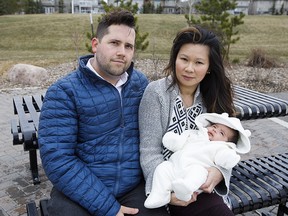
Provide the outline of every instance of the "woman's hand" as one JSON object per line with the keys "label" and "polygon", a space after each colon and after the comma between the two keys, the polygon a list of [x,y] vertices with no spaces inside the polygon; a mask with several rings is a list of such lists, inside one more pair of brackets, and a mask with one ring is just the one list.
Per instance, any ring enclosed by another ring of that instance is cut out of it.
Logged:
{"label": "woman's hand", "polygon": [[[223,179],[222,173],[216,168],[214,167],[209,167],[211,168],[207,168],[208,172],[208,176],[206,182],[199,188],[204,191],[202,192],[210,193],[214,190],[215,186],[219,184]],[[198,192],[194,192],[192,196],[191,194],[191,199],[188,201],[183,201],[176,198],[175,193],[171,193],[171,199],[169,204],[177,206],[187,206],[191,203],[196,201],[199,193]]]}
{"label": "woman's hand", "polygon": [[125,207],[126,206],[121,206],[120,210],[119,211],[116,216],[124,216],[124,214],[135,215],[139,212],[139,209],[135,208]]}
{"label": "woman's hand", "polygon": [[177,206],[187,206],[191,203],[196,201],[197,199],[197,197],[198,193],[196,192],[194,192],[192,196],[191,194],[191,199],[188,201],[187,202],[185,201],[180,200],[176,198],[175,193],[171,193],[171,197],[170,202],[169,204]]}
{"label": "woman's hand", "polygon": [[222,173],[216,168],[214,167],[209,167],[211,168],[207,168],[208,172],[208,176],[206,182],[199,188],[204,191],[202,192],[210,193],[214,190],[215,186],[219,184],[223,179]]}

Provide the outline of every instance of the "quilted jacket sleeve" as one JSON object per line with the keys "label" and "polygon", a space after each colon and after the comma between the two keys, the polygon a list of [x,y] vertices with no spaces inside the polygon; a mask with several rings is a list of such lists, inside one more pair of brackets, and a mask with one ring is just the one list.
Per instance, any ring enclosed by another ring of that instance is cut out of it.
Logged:
{"label": "quilted jacket sleeve", "polygon": [[41,112],[39,128],[39,139],[40,151],[43,167],[48,177],[55,187],[73,200],[81,205],[93,215],[101,216],[108,215],[116,215],[120,208],[120,205],[114,197],[101,181],[95,176],[84,162],[79,160],[76,154],[78,125],[77,118],[77,113],[73,99],[73,95],[66,91],[63,86],[53,85],[47,91]]}

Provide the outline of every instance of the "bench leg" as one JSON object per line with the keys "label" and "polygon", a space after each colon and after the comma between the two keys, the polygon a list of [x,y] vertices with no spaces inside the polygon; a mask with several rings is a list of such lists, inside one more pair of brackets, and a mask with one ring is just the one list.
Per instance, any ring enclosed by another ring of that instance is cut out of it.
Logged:
{"label": "bench leg", "polygon": [[27,216],[38,216],[38,213],[36,205],[34,201],[29,202],[27,205],[26,203]]}
{"label": "bench leg", "polygon": [[33,149],[29,150],[30,167],[32,175],[33,182],[34,186],[35,184],[39,184],[40,182],[38,171],[37,154],[36,149]]}
{"label": "bench leg", "polygon": [[280,203],[278,209],[277,216],[284,216],[284,214],[287,214],[288,216],[288,206],[287,208],[286,203],[284,203],[286,204]]}
{"label": "bench leg", "polygon": [[47,207],[48,203],[48,199],[43,199],[41,200],[40,201],[40,210],[41,216],[48,216],[48,212]]}

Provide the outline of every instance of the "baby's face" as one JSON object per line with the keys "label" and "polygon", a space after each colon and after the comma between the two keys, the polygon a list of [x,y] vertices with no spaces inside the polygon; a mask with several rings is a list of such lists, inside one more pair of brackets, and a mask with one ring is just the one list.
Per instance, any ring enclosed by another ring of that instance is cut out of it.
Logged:
{"label": "baby's face", "polygon": [[211,141],[224,141],[226,142],[231,139],[232,136],[233,138],[233,130],[225,125],[216,123],[212,125],[207,127],[209,139]]}

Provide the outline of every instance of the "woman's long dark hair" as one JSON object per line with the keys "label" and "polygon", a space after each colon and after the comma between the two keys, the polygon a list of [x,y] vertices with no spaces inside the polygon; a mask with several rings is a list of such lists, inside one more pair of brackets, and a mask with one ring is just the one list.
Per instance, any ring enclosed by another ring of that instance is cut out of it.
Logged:
{"label": "woman's long dark hair", "polygon": [[165,75],[167,76],[171,75],[172,81],[170,88],[177,84],[176,71],[176,59],[180,49],[185,44],[190,44],[188,43],[205,45],[209,47],[209,68],[208,70],[210,73],[206,75],[200,84],[200,89],[207,112],[211,112],[220,113],[227,112],[231,116],[235,116],[235,108],[233,102],[233,96],[232,83],[226,75],[225,70],[223,63],[223,59],[221,53],[221,44],[219,40],[213,32],[207,30],[198,26],[196,27],[191,27],[185,28],[178,32],[173,42],[170,54],[170,59],[168,64],[164,70]]}

